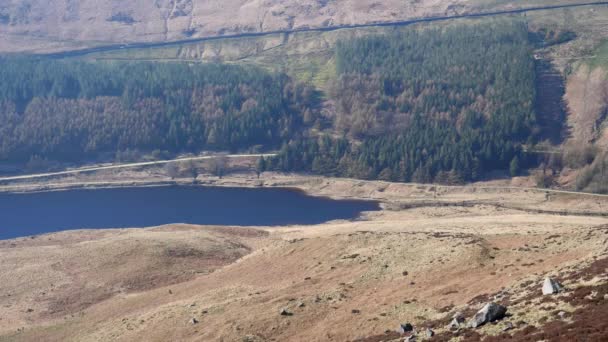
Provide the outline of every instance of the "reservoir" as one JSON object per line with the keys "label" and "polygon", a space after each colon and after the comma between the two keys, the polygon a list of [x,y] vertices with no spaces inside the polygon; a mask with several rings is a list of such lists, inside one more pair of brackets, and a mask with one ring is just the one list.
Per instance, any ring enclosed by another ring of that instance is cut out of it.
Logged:
{"label": "reservoir", "polygon": [[63,191],[17,194],[9,193],[0,193],[0,240],[75,229],[130,228],[148,227],[174,223],[185,223],[205,225],[258,226],[311,225],[338,219],[356,219],[364,211],[380,210],[379,203],[370,201],[338,200],[309,196],[301,192],[287,189],[198,187],[194,186],[170,186],[166,187],[147,187],[100,189],[88,190],[84,189]]}

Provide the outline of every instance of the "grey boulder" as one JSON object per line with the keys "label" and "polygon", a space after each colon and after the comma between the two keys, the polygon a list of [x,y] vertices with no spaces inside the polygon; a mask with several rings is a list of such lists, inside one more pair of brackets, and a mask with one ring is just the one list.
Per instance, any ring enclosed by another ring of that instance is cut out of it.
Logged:
{"label": "grey boulder", "polygon": [[404,324],[400,324],[400,325],[397,330],[398,333],[403,334],[408,333],[406,332],[411,332],[415,329],[413,327],[410,323],[406,323]]}
{"label": "grey boulder", "polygon": [[487,304],[479,311],[475,315],[469,322],[469,326],[472,328],[476,328],[483,325],[487,323],[493,322],[500,319],[504,317],[507,311],[507,308],[501,305],[492,302]]}
{"label": "grey boulder", "polygon": [[465,319],[463,315],[459,312],[458,312],[454,314],[453,317],[452,321],[449,323],[448,328],[450,330],[458,330],[465,321]]}

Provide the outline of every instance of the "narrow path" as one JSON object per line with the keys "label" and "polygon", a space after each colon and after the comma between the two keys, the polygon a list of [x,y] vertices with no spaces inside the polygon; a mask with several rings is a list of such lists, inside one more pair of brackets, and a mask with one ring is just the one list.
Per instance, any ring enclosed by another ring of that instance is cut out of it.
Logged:
{"label": "narrow path", "polygon": [[224,157],[230,159],[260,157],[272,157],[277,154],[232,154],[234,155],[214,156],[204,156],[180,158],[169,160],[154,161],[123,164],[102,166],[95,167],[79,168],[78,169],[47,173],[24,175],[5,177],[0,177],[0,182],[4,181],[23,180],[41,178],[57,176],[74,174],[98,171],[102,170],[121,169],[145,166],[161,165],[176,162],[196,161],[203,160],[208,160],[220,157]]}
{"label": "narrow path", "polygon": [[448,185],[428,184],[410,183],[406,183],[413,186],[433,186],[439,188],[448,188],[482,190],[503,190],[524,191],[528,191],[544,193],[551,194],[566,194],[587,196],[604,198],[608,198],[608,194],[601,194],[585,192],[565,190],[546,189],[540,188],[527,187],[505,186],[487,186],[465,185],[458,185],[452,186]]}
{"label": "narrow path", "polygon": [[437,16],[406,20],[363,24],[341,25],[323,27],[276,30],[272,31],[242,33],[218,36],[211,36],[166,42],[146,43],[120,44],[109,45],[83,49],[46,54],[41,54],[39,56],[58,59],[83,56],[94,53],[116,51],[131,49],[150,48],[166,47],[192,43],[224,39],[255,37],[260,37],[278,34],[286,34],[306,32],[325,32],[343,29],[350,29],[376,27],[405,26],[418,23],[445,21],[466,18],[472,18],[489,17],[538,11],[562,9],[591,6],[608,5],[608,1],[591,2],[523,8],[508,10],[503,10],[447,16]]}

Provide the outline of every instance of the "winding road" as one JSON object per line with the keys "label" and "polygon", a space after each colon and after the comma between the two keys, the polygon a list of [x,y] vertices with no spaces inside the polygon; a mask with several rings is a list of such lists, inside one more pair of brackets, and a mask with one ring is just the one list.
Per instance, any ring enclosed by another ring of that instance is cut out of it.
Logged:
{"label": "winding road", "polygon": [[220,157],[232,159],[245,158],[273,157],[277,154],[233,154],[231,155],[213,155],[207,156],[187,157],[168,160],[119,164],[91,167],[80,168],[56,172],[35,174],[24,175],[5,177],[0,177],[0,182],[5,181],[9,181],[33,179],[50,177],[99,171],[103,170],[120,169],[167,164],[175,162],[182,162],[193,161],[208,160]]}

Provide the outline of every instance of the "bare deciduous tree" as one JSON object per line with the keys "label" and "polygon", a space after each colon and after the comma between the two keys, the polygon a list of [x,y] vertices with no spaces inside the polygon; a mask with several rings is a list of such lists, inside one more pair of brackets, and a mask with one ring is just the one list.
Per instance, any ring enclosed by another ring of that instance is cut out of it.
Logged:
{"label": "bare deciduous tree", "polygon": [[164,169],[166,173],[171,179],[175,179],[179,174],[179,166],[178,164],[174,162],[170,162],[165,165]]}
{"label": "bare deciduous tree", "polygon": [[224,175],[226,171],[228,163],[228,159],[226,155],[222,154],[217,156],[211,160],[211,171],[213,174],[221,179]]}

